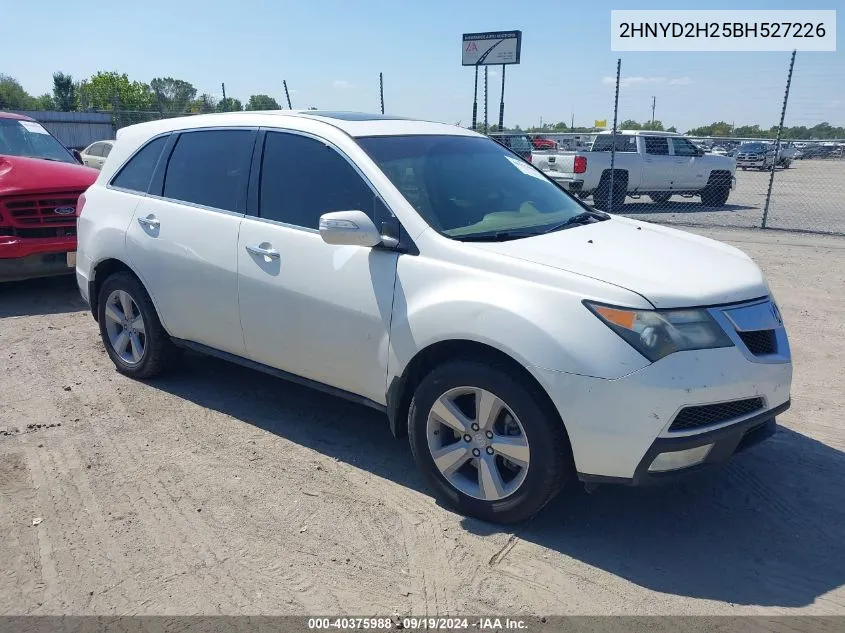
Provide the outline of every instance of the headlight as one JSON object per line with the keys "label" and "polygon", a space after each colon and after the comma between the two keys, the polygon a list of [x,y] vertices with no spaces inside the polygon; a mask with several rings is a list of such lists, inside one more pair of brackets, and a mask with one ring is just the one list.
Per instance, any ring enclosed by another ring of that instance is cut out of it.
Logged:
{"label": "headlight", "polygon": [[722,329],[705,309],[643,310],[622,308],[593,303],[584,301],[585,306],[641,354],[653,362],[675,352],[690,350],[730,347],[733,343]]}

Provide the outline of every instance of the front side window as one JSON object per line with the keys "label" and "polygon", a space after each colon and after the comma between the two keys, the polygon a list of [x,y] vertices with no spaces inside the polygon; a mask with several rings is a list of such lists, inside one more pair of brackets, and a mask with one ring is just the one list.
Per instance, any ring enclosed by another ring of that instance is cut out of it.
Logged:
{"label": "front side window", "polygon": [[164,181],[163,197],[228,211],[242,212],[244,195],[248,179],[255,132],[251,130],[218,129],[187,132],[181,134],[170,157]]}
{"label": "front side window", "polygon": [[672,141],[674,153],[677,156],[695,156],[698,154],[698,150],[696,146],[685,138],[672,137]]}
{"label": "front side window", "polygon": [[360,210],[373,217],[374,193],[348,161],[333,148],[318,140],[298,134],[267,132],[263,155],[260,186],[259,211],[260,217],[306,228],[319,229],[319,216],[325,213],[336,211]]}
{"label": "front side window", "polygon": [[114,178],[111,184],[116,187],[142,193],[147,193],[157,163],[167,140],[167,136],[162,136],[151,141],[133,156]]}
{"label": "front side window", "polygon": [[499,144],[487,138],[456,135],[420,135],[416,136],[382,136],[359,138],[358,142],[429,225],[442,234],[456,239],[518,231],[520,237],[541,233],[584,212],[584,208],[534,167],[514,156]]}
{"label": "front side window", "polygon": [[17,156],[77,164],[77,162],[71,153],[39,123],[34,121],[0,118],[0,155]]}

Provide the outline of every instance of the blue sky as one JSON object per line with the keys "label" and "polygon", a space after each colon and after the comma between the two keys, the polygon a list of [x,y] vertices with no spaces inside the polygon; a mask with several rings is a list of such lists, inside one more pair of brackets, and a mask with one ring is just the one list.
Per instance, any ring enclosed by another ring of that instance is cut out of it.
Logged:
{"label": "blue sky", "polygon": [[[651,96],[657,97],[657,118],[683,129],[719,119],[770,126],[779,118],[789,53],[614,53],[610,51],[610,8],[677,9],[680,2],[601,2],[487,0],[478,3],[460,0],[390,1],[299,0],[216,2],[212,0],[150,0],[116,3],[80,3],[63,0],[35,0],[31,3],[11,3],[3,8],[0,35],[5,52],[1,72],[17,78],[33,95],[51,91],[51,73],[60,70],[81,79],[99,70],[117,70],[143,82],[160,75],[190,80],[200,91],[220,95],[220,84],[225,81],[227,94],[245,101],[251,93],[269,93],[282,102],[282,80],[287,79],[294,107],[377,111],[379,71],[384,73],[387,112],[467,125],[471,118],[473,71],[460,65],[460,37],[463,32],[518,29],[523,31],[522,64],[507,68],[505,123],[525,126],[545,121],[569,120],[574,112],[576,126],[611,116],[616,57],[622,56],[623,87],[620,96],[620,119],[650,119]],[[845,56],[839,36],[835,53],[798,53],[786,124],[845,123]],[[687,8],[799,9],[794,1],[740,2],[710,0],[706,3],[689,3]],[[489,120],[497,121],[500,84],[498,70],[491,68]],[[841,23],[845,2],[826,1],[799,8],[838,9]]]}

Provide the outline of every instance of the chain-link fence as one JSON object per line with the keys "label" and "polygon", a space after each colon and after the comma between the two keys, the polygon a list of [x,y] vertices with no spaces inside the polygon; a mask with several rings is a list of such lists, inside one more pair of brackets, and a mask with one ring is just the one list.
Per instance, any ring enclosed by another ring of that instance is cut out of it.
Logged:
{"label": "chain-link fence", "polygon": [[[771,228],[845,235],[845,131],[827,122],[831,116],[841,116],[843,103],[827,98],[817,86],[845,84],[844,69],[819,66],[818,62],[795,68],[795,54],[782,65],[780,74],[771,66],[755,79],[759,90],[740,93],[725,92],[725,102],[715,104],[724,113],[757,111],[760,121],[774,124],[769,127],[718,122],[706,127],[716,133],[679,135],[669,123],[671,116],[682,117],[683,97],[695,97],[694,82],[688,75],[692,69],[679,67],[676,77],[660,77],[641,74],[604,78],[614,94],[608,94],[608,110],[614,114],[606,129],[585,133],[543,132],[531,135],[535,144],[535,163],[588,203],[608,211],[654,222],[686,225]],[[657,97],[648,97],[642,86],[651,86],[651,92],[662,92],[673,105],[665,123],[654,118]],[[649,111],[652,117],[639,124],[632,113]],[[543,141],[554,141],[556,149],[541,149]]]}

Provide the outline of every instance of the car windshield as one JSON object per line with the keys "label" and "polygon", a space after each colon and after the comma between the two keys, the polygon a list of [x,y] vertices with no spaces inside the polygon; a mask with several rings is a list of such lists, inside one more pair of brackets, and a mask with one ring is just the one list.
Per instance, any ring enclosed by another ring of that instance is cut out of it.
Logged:
{"label": "car windshield", "polygon": [[513,239],[515,231],[522,237],[539,234],[584,212],[583,207],[531,165],[488,138],[456,135],[419,135],[415,136],[386,136],[359,138],[358,142],[426,221],[439,233],[459,240],[481,235],[502,235],[502,239]]}
{"label": "car windshield", "polygon": [[77,164],[71,153],[63,146],[38,123],[34,121],[0,118],[0,154],[43,159]]}
{"label": "car windshield", "polygon": [[765,146],[761,143],[745,143],[740,146],[741,151],[761,151],[765,149]]}

